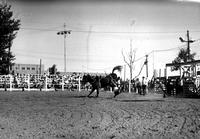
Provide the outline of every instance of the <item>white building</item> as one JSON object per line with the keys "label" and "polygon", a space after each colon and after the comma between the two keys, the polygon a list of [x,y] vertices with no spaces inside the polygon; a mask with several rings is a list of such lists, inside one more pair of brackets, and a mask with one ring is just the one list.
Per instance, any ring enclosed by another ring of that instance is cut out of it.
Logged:
{"label": "white building", "polygon": [[14,72],[14,74],[22,74],[20,75],[27,74],[44,74],[45,70],[44,72],[44,65],[42,64],[43,65],[37,64],[14,64],[11,69],[12,72]]}

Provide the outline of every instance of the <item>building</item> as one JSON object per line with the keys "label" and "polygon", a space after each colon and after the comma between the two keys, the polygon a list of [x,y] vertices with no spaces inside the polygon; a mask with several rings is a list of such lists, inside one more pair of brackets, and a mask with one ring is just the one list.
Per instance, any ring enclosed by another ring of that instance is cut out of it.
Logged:
{"label": "building", "polygon": [[45,73],[44,69],[44,65],[42,64],[43,65],[37,64],[15,64],[11,67],[13,68],[11,69],[14,74],[22,74],[20,75],[27,74],[43,74]]}
{"label": "building", "polygon": [[[166,68],[169,67],[175,66],[176,65],[181,66],[181,67],[179,71],[179,75],[181,78],[184,73],[184,77],[200,77],[200,60],[195,60],[193,61],[187,62],[183,63],[185,62],[174,64],[175,63],[170,63],[166,64]],[[168,75],[170,71],[171,73],[171,69],[167,70],[168,71]]]}

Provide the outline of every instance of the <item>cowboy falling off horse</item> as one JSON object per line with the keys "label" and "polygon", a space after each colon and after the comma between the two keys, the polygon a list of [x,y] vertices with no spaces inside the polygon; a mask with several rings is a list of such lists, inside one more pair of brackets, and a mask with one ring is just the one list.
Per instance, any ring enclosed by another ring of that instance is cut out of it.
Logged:
{"label": "cowboy falling off horse", "polygon": [[82,83],[84,85],[89,82],[91,84],[92,88],[88,96],[89,98],[91,94],[96,90],[97,94],[96,95],[97,98],[99,95],[99,91],[102,87],[103,88],[111,87],[114,92],[114,97],[115,97],[120,94],[120,87],[118,85],[118,81],[120,80],[120,76],[119,78],[116,73],[113,72],[117,71],[121,72],[122,68],[122,66],[115,66],[110,74],[106,75],[105,77],[97,76],[92,76],[89,74],[83,76]]}

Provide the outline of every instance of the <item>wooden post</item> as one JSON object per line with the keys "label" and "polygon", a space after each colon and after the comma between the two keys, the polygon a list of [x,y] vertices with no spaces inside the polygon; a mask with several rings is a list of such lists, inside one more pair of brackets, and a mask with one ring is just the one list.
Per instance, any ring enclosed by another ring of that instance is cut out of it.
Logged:
{"label": "wooden post", "polygon": [[64,76],[62,76],[62,91],[64,91]]}
{"label": "wooden post", "polygon": [[164,77],[167,78],[167,69],[165,67],[164,72]]}
{"label": "wooden post", "polygon": [[161,69],[159,69],[159,77],[161,77]]}
{"label": "wooden post", "polygon": [[12,91],[12,75],[9,75],[9,81],[10,87],[10,91]]}
{"label": "wooden post", "polygon": [[79,87],[79,93],[81,90],[81,86],[80,75],[78,79]]}
{"label": "wooden post", "polygon": [[110,88],[110,92],[112,92],[113,91],[111,86]]}
{"label": "wooden post", "polygon": [[28,83],[28,91],[30,91],[30,75],[28,73],[27,85]]}
{"label": "wooden post", "polygon": [[47,85],[47,75],[45,75],[45,91],[47,91],[48,90]]}
{"label": "wooden post", "polygon": [[6,76],[2,77],[4,78],[4,91],[7,91],[7,85],[6,80]]}
{"label": "wooden post", "polygon": [[146,68],[146,78],[148,78],[148,55],[146,55],[146,62],[145,60]]}

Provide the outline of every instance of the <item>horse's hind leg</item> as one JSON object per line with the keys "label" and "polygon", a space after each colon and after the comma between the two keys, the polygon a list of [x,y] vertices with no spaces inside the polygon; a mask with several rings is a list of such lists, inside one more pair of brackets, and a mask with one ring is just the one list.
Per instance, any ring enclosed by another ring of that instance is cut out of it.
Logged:
{"label": "horse's hind leg", "polygon": [[95,88],[92,88],[92,89],[88,96],[86,97],[90,97],[90,95],[94,92]]}
{"label": "horse's hind leg", "polygon": [[118,95],[120,94],[120,90],[116,90],[118,91],[114,91],[114,98]]}

